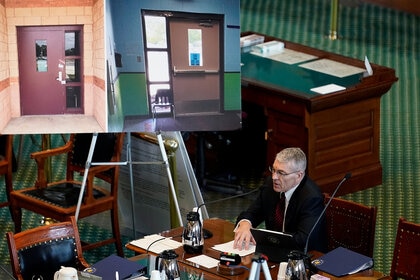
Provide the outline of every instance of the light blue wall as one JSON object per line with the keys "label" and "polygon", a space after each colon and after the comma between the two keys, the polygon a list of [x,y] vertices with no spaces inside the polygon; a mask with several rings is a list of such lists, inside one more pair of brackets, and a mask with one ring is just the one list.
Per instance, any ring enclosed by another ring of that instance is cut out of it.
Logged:
{"label": "light blue wall", "polygon": [[[224,101],[224,110],[240,110],[241,106],[240,91],[240,48],[239,44],[240,32],[240,5],[239,0],[121,0],[106,0],[105,22],[106,34],[105,38],[106,50],[106,57],[111,66],[118,103],[117,111],[108,117],[109,125],[118,129],[126,116],[147,115],[149,111],[148,107],[146,86],[144,82],[145,67],[141,15],[141,9],[184,12],[193,13],[224,14],[224,70],[225,74]],[[116,68],[114,57],[115,52],[122,54],[122,68]],[[143,77],[142,81],[137,81],[134,77]]]}
{"label": "light blue wall", "polygon": [[[108,0],[109,4],[109,13],[111,13],[113,25],[107,27],[112,29],[114,36],[114,46],[116,51],[122,54],[123,63],[123,67],[118,69],[119,72],[145,72],[141,14],[141,9],[160,10],[168,10],[181,12],[198,13],[225,14],[224,36],[225,44],[225,72],[240,72],[240,49],[239,45],[240,29],[240,5],[239,0],[135,0]],[[138,63],[138,57],[142,60]]]}

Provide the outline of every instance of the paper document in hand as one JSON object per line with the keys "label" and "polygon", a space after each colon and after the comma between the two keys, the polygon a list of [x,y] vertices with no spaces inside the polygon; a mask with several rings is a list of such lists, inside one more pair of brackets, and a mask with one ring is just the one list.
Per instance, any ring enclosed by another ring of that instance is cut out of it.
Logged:
{"label": "paper document in hand", "polygon": [[183,244],[180,242],[176,241],[169,237],[164,237],[160,235],[156,234],[152,234],[154,235],[150,235],[143,237],[145,238],[138,239],[130,242],[130,244],[138,247],[153,253],[160,254],[162,251],[167,250],[179,248]]}
{"label": "paper document in hand", "polygon": [[236,249],[233,248],[234,240],[221,244],[215,245],[212,248],[216,250],[221,252],[225,252],[237,254],[241,256],[242,257],[251,254],[255,253],[255,245],[251,244],[250,243],[249,248],[250,249],[246,250],[243,248],[242,250]]}

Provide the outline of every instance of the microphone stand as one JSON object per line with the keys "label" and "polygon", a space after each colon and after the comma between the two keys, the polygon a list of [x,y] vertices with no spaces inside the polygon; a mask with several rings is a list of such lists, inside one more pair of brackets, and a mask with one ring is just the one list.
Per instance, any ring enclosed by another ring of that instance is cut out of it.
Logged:
{"label": "microphone stand", "polygon": [[316,267],[312,265],[311,261],[311,257],[308,254],[308,246],[310,237],[312,233],[316,227],[329,206],[332,200],[343,183],[351,177],[351,173],[346,173],[342,180],[341,180],[332,194],[329,199],[327,203],[324,207],[321,213],[314,224],[309,233],[305,244],[303,255],[304,255],[304,259],[305,267],[309,269],[311,273],[317,273],[317,270],[318,271]]}
{"label": "microphone stand", "polygon": [[[193,209],[194,212],[198,212],[200,216],[200,222],[202,221],[200,209],[201,207],[209,204],[216,203],[231,199],[235,198],[240,197],[246,196],[255,192],[259,190],[259,188],[256,188],[248,192],[239,194],[232,196],[230,196],[212,201],[211,201],[207,203],[203,203]],[[210,238],[214,235],[213,234],[210,230],[203,228],[202,227],[203,233],[204,240],[205,239]]]}

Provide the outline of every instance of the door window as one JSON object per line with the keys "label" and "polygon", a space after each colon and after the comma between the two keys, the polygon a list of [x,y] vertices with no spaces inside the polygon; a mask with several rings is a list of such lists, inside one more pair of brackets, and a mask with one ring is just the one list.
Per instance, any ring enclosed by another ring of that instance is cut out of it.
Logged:
{"label": "door window", "polygon": [[[159,89],[171,89],[170,82],[169,53],[167,41],[166,24],[166,19],[164,16],[150,15],[145,15],[143,18],[144,20],[146,44],[146,58],[148,93],[149,91],[150,102],[151,106],[158,102],[156,96]],[[170,112],[170,107],[156,107],[155,110],[156,114]]]}
{"label": "door window", "polygon": [[66,31],[65,34],[65,71],[66,75],[65,79],[66,89],[66,109],[76,109],[81,108],[82,104],[81,96],[81,64],[82,58],[81,56],[80,31]]}
{"label": "door window", "polygon": [[36,71],[39,72],[46,72],[48,71],[47,54],[47,40],[35,40],[36,63]]}
{"label": "door window", "polygon": [[188,29],[188,38],[189,60],[189,66],[203,66],[202,59],[202,34],[201,29]]}

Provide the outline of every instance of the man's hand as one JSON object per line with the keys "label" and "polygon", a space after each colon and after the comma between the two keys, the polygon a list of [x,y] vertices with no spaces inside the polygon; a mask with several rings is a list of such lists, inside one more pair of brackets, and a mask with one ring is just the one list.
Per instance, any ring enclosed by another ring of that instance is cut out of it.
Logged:
{"label": "man's hand", "polygon": [[255,241],[251,233],[250,229],[252,226],[249,221],[245,220],[241,220],[243,221],[240,221],[235,231],[234,246],[233,244],[234,249],[242,250],[243,249],[247,250],[249,249],[249,245],[250,243],[254,243],[255,245]]}

